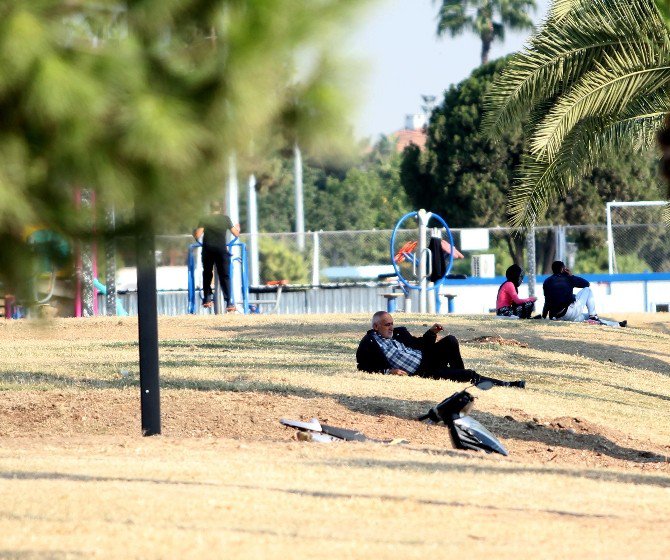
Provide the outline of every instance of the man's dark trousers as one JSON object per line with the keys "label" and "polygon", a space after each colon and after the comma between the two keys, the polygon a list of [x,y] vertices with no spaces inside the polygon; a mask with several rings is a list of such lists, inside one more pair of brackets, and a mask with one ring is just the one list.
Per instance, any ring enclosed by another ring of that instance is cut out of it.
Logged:
{"label": "man's dark trousers", "polygon": [[453,335],[449,335],[440,339],[436,343],[427,345],[423,351],[423,355],[420,367],[417,373],[419,376],[436,379],[448,379],[456,381],[470,382],[474,373],[472,370],[466,370],[461,356],[457,339]]}
{"label": "man's dark trousers", "polygon": [[214,247],[210,247],[204,246],[202,252],[203,278],[203,292],[206,302],[212,295],[212,290],[213,268],[216,267],[224,297],[227,307],[230,303],[230,277],[229,273],[230,261],[230,256],[227,250]]}

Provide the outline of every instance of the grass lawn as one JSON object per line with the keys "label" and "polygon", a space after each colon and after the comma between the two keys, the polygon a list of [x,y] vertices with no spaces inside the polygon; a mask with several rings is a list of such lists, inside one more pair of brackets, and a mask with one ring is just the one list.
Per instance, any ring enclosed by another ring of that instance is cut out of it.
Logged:
{"label": "grass lawn", "polygon": [[[528,389],[496,388],[478,393],[473,415],[498,436],[510,452],[509,457],[453,449],[445,427],[423,424],[413,419],[462,386],[451,382],[357,372],[353,353],[370,320],[364,315],[169,317],[159,319],[162,435],[143,439],[140,420],[137,321],[131,318],[59,319],[48,322],[2,321],[0,333],[0,558],[403,558],[450,557],[458,553],[477,558],[666,558],[670,556],[670,322],[667,314],[629,315],[629,329],[538,321],[508,321],[479,316],[440,316],[446,332],[457,335],[467,367],[503,380],[526,379]],[[307,420],[312,417],[380,439],[403,438],[410,443],[397,445],[350,442],[324,444],[296,441],[295,431],[279,424],[282,417]],[[437,319],[430,316],[396,314],[396,323],[419,335]]]}

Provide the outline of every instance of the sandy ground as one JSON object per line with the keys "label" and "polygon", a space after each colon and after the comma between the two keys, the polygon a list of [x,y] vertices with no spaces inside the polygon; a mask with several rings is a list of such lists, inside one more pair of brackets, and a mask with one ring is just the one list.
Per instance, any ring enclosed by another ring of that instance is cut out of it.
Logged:
{"label": "sandy ground", "polygon": [[[60,320],[39,326],[20,322],[0,323],[0,494],[0,558],[210,558],[419,557],[467,552],[473,557],[557,558],[662,558],[670,554],[670,536],[661,528],[670,521],[670,344],[670,325],[662,314],[630,316],[631,329],[528,323],[520,327],[512,322],[462,317],[448,318],[448,329],[462,341],[463,357],[481,373],[507,379],[526,378],[528,390],[498,388],[479,393],[474,416],[499,437],[509,451],[509,457],[453,450],[445,427],[418,423],[415,416],[460,387],[450,382],[361,374],[350,363],[367,319],[361,316],[164,318],[160,324],[162,436],[142,438],[137,363],[137,323],[131,319]],[[279,424],[279,418],[311,419],[358,430],[377,440],[405,439],[399,444],[345,442],[322,444],[296,441],[296,432]],[[420,316],[407,321],[418,335],[434,319]]]}

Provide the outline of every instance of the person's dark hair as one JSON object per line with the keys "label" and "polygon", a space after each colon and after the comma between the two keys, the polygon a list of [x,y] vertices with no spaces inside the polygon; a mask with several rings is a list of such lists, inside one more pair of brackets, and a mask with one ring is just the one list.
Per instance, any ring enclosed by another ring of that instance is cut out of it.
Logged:
{"label": "person's dark hair", "polygon": [[224,206],[223,202],[219,200],[215,200],[210,202],[210,209],[211,213],[217,214],[218,213],[223,213],[225,209]]}
{"label": "person's dark hair", "polygon": [[521,285],[524,275],[524,271],[518,264],[514,264],[507,268],[505,275],[508,281],[511,281],[514,285],[516,289]]}
{"label": "person's dark hair", "polygon": [[563,270],[565,266],[565,264],[561,261],[554,261],[552,264],[552,270],[554,274],[560,274]]}

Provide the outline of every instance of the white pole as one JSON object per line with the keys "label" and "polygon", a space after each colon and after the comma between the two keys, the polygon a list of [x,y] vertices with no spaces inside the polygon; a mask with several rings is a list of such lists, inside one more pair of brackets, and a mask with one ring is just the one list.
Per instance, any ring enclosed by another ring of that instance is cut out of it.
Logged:
{"label": "white pole", "polygon": [[561,225],[557,225],[555,229],[556,256],[555,260],[557,260],[565,262],[566,256],[566,239],[565,226]]}
{"label": "white pole", "polygon": [[418,213],[419,223],[418,233],[419,239],[419,271],[420,293],[419,309],[420,313],[427,313],[427,267],[426,234],[426,226],[432,214],[421,208]]}
{"label": "white pole", "polygon": [[239,219],[238,190],[239,192],[236,163],[236,154],[232,153],[229,157],[228,177],[226,199],[226,213],[234,224],[239,223]]}
{"label": "white pole", "polygon": [[[434,282],[427,280],[427,312],[430,314],[435,314],[437,307],[437,298],[439,298],[439,288],[436,288]],[[431,228],[430,237],[431,239],[436,237],[441,239],[441,233],[439,228],[433,227],[435,228]],[[426,252],[427,254],[427,259],[432,259],[432,254],[429,248]],[[429,268],[432,274],[432,265]]]}
{"label": "white pole", "polygon": [[[229,157],[228,180],[226,202],[226,213],[230,218],[233,224],[239,224],[239,203],[238,205],[239,190],[236,161],[236,155],[234,151]],[[231,295],[236,303],[242,303],[242,297],[241,267],[239,261],[235,260],[233,262],[231,282]],[[235,250],[231,258],[235,259],[239,257],[241,251]]]}
{"label": "white pole", "polygon": [[303,194],[303,172],[301,151],[296,141],[294,145],[294,169],[295,191],[295,207],[296,215],[295,230],[297,234],[297,241],[298,249],[302,252],[305,247],[305,238],[304,234],[305,230],[304,221]]}
{"label": "white pole", "polygon": [[608,253],[609,273],[610,275],[614,273],[614,252],[613,235],[611,217],[611,208],[612,202],[608,202],[606,205],[607,236]]}
{"label": "white pole", "polygon": [[260,284],[259,255],[258,239],[257,210],[256,181],[255,175],[251,174],[248,181],[248,205],[247,212],[248,216],[249,238],[249,276],[250,284],[256,286]]}
{"label": "white pole", "polygon": [[317,287],[320,283],[320,241],[319,232],[313,232],[313,244],[312,267],[312,285]]}
{"label": "white pole", "polygon": [[113,204],[105,214],[105,221],[109,236],[104,243],[105,250],[106,278],[105,286],[106,290],[106,315],[114,317],[117,313],[117,298],[115,278],[116,276],[116,258],[115,260],[116,247],[114,234],[115,226],[115,212]]}

